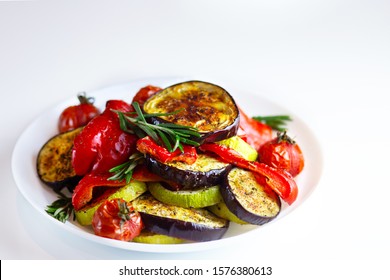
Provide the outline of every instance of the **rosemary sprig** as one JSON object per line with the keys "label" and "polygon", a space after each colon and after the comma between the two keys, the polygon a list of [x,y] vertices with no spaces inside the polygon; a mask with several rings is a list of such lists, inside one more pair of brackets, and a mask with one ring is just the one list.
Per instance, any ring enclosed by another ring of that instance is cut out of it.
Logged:
{"label": "rosemary sprig", "polygon": [[286,130],[286,126],[288,121],[292,121],[291,117],[287,115],[275,115],[273,116],[258,116],[252,117],[252,118],[265,124],[269,126],[273,129],[278,131],[282,131]]}
{"label": "rosemary sprig", "polygon": [[176,114],[180,112],[180,110],[169,113],[144,114],[137,102],[133,102],[132,104],[136,112],[130,113],[124,113],[119,111],[115,111],[118,115],[121,129],[126,132],[137,135],[140,139],[148,135],[157,143],[172,152],[179,148],[183,153],[183,144],[186,144],[198,147],[199,143],[193,140],[193,137],[200,137],[200,135],[196,128],[172,123],[168,123],[152,124],[147,122],[147,118],[156,117],[167,116]]}
{"label": "rosemary sprig", "polygon": [[144,154],[136,152],[138,153],[135,153],[130,156],[128,161],[124,163],[114,167],[109,170],[109,172],[114,173],[116,174],[107,179],[109,180],[121,180],[125,179],[127,184],[129,183],[132,177],[135,167],[143,161],[143,155]]}
{"label": "rosemary sprig", "polygon": [[58,192],[58,199],[56,200],[51,204],[46,207],[45,211],[51,216],[60,221],[64,223],[73,215],[73,220],[75,220],[75,216],[74,209],[72,203],[72,199],[73,198],[65,196],[62,192]]}

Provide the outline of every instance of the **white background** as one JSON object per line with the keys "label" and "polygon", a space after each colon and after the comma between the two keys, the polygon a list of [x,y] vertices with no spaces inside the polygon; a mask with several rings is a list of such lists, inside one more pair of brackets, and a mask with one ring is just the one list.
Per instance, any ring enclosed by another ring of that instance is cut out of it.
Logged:
{"label": "white background", "polygon": [[[326,0],[232,1],[157,1],[146,0],[142,1],[126,1],[0,2],[0,94],[1,98],[0,125],[1,129],[0,162],[0,255],[1,259],[166,259],[231,260],[245,258],[272,260],[275,266],[278,260],[311,261],[319,263],[346,261],[360,263],[365,260],[377,271],[385,268],[374,262],[389,260],[390,240],[388,197],[390,193],[389,173],[390,143],[389,129],[390,57],[390,1],[371,0],[343,1]],[[279,222],[265,228],[269,240],[250,240],[224,248],[203,252],[176,254],[153,254],[132,252],[111,248],[86,241],[62,231],[34,210],[20,194],[12,177],[11,164],[12,150],[19,136],[32,120],[51,107],[81,91],[87,91],[139,78],[189,75],[204,80],[211,79],[226,80],[258,94],[267,93],[266,98],[287,108],[305,121],[320,141],[325,162],[321,180],[311,197],[299,208]],[[357,267],[348,266],[346,273],[357,273]]]}

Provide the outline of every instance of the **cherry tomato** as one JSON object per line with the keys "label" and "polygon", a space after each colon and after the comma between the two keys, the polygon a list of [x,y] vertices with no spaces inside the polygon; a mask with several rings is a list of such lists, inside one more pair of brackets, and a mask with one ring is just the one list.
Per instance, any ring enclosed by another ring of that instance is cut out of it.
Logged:
{"label": "cherry tomato", "polygon": [[124,241],[131,241],[134,237],[138,236],[143,228],[143,223],[140,214],[134,210],[131,204],[120,198],[110,200],[106,200],[96,211],[93,217],[92,226],[96,235],[108,238]]}
{"label": "cherry tomato", "polygon": [[80,102],[80,104],[72,106],[67,107],[61,114],[59,118],[58,125],[59,132],[61,133],[69,131],[85,125],[96,116],[100,114],[99,109],[93,105],[94,99],[90,97],[88,99],[85,94],[85,93],[77,95]]}
{"label": "cherry tomato", "polygon": [[133,98],[132,103],[134,102],[138,102],[141,108],[148,98],[150,97],[162,89],[162,88],[150,85],[149,85],[140,89]]}
{"label": "cherry tomato", "polygon": [[282,133],[278,133],[277,137],[267,142],[260,147],[258,160],[263,163],[275,168],[280,168],[285,170],[288,172],[294,177],[299,174],[302,170],[304,166],[304,159],[303,154],[300,148],[297,143],[288,136],[285,131]]}

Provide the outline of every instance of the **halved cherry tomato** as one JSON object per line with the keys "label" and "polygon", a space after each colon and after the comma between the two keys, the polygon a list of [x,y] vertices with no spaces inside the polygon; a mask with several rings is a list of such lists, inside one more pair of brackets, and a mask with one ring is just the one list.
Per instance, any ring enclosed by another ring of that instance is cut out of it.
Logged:
{"label": "halved cherry tomato", "polygon": [[163,89],[162,88],[150,85],[149,85],[140,89],[133,98],[132,103],[137,101],[141,108],[146,101],[148,99],[153,95],[159,91]]}
{"label": "halved cherry tomato", "polygon": [[134,211],[132,204],[118,197],[117,199],[107,200],[97,209],[93,217],[92,224],[93,229],[96,235],[108,238],[126,241],[131,241],[134,237],[138,236],[143,228],[143,223],[140,214]]}
{"label": "halved cherry tomato", "polygon": [[258,160],[272,167],[285,169],[288,172],[294,177],[299,174],[302,170],[304,166],[304,159],[303,154],[300,148],[297,143],[288,136],[285,131],[282,133],[278,133],[277,137],[267,142],[260,147]]}
{"label": "halved cherry tomato", "polygon": [[298,188],[294,179],[289,173],[282,169],[277,169],[269,166],[263,163],[258,162],[254,161],[249,161],[243,158],[238,152],[233,149],[214,143],[207,143],[201,145],[199,149],[206,152],[211,152],[217,155],[224,161],[235,165],[238,167],[249,170],[261,176],[265,177],[265,180],[263,180],[267,185],[279,195],[281,199],[282,199],[289,204],[291,204],[296,200],[298,193]]}
{"label": "halved cherry tomato", "polygon": [[72,106],[67,107],[60,115],[58,123],[58,128],[60,133],[62,133],[84,126],[91,120],[95,117],[100,114],[99,109],[93,105],[94,99],[91,97],[87,97],[84,93],[78,95],[78,97],[80,104]]}
{"label": "halved cherry tomato", "polygon": [[244,140],[249,144],[256,150],[258,150],[262,144],[272,139],[273,135],[272,134],[272,128],[269,126],[259,121],[255,120],[250,117],[239,107],[240,115],[240,123],[239,125],[241,130],[240,134],[245,135]]}

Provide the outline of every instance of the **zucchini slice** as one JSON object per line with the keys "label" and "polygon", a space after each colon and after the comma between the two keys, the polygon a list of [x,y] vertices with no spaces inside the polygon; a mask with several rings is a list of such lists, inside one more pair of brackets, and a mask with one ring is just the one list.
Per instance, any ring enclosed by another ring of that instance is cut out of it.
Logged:
{"label": "zucchini slice", "polygon": [[182,162],[171,162],[163,164],[147,154],[145,158],[145,163],[148,169],[153,173],[158,175],[162,178],[179,184],[184,189],[196,189],[202,187],[208,187],[217,185],[221,183],[221,179],[232,167],[232,165],[227,163],[222,162],[215,158],[204,154],[198,154],[197,160],[193,164],[189,164]]}
{"label": "zucchini slice", "polygon": [[143,230],[140,235],[139,235],[131,240],[134,242],[140,243],[155,244],[180,244],[185,242],[185,240],[178,238],[165,235],[161,234],[158,234]]}
{"label": "zucchini slice", "polygon": [[239,125],[239,110],[232,96],[224,89],[214,84],[200,81],[188,81],[170,86],[158,92],[147,100],[144,104],[143,109],[146,114],[153,113],[171,113],[182,109],[179,113],[167,116],[155,117],[149,119],[155,124],[166,122],[198,128],[201,138],[192,139],[200,143],[207,142],[215,142],[236,135]]}
{"label": "zucchini slice", "polygon": [[105,200],[110,199],[121,198],[128,202],[133,200],[147,191],[147,187],[145,183],[140,181],[132,180],[130,183],[120,188],[111,188],[113,187],[106,188],[107,190],[93,202],[85,206],[79,210],[75,211],[76,220],[78,221],[80,225],[86,226],[87,225],[91,225],[92,223],[93,216],[97,209]]}
{"label": "zucchini slice", "polygon": [[223,218],[235,223],[240,224],[248,224],[248,223],[240,219],[229,210],[226,205],[223,201],[220,202],[207,208],[209,211],[213,213],[219,217]]}
{"label": "zucchini slice", "polygon": [[257,159],[258,155],[257,151],[251,146],[241,138],[238,136],[234,136],[227,139],[222,140],[216,143],[222,145],[234,150],[240,154],[243,158],[249,161],[254,161]]}
{"label": "zucchini slice", "polygon": [[81,132],[82,128],[79,128],[74,130],[57,135],[51,138],[43,145],[38,154],[36,166],[38,175],[41,181],[56,191],[59,191],[66,186],[71,192],[80,180],[82,176],[77,176],[72,166],[72,154],[73,142],[76,136]]}
{"label": "zucchini slice", "polygon": [[158,200],[162,202],[170,205],[174,205],[186,208],[202,208],[216,204],[222,200],[221,194],[220,194],[218,186],[213,186],[205,188],[201,188],[196,190],[185,190],[173,191],[166,188],[161,184],[157,182],[153,182],[148,184],[148,188],[151,194]]}
{"label": "zucchini slice", "polygon": [[252,172],[238,168],[233,168],[226,176],[220,191],[224,201],[229,210],[240,219],[251,224],[262,225],[272,220],[280,213],[281,207],[281,201],[277,194],[269,188],[259,184]]}
{"label": "zucchini slice", "polygon": [[140,213],[146,229],[152,232],[182,239],[201,242],[219,239],[224,235],[227,230],[229,225],[229,221],[220,218],[205,209],[186,208],[165,204],[159,201],[149,194],[145,194],[132,201],[134,209]]}

